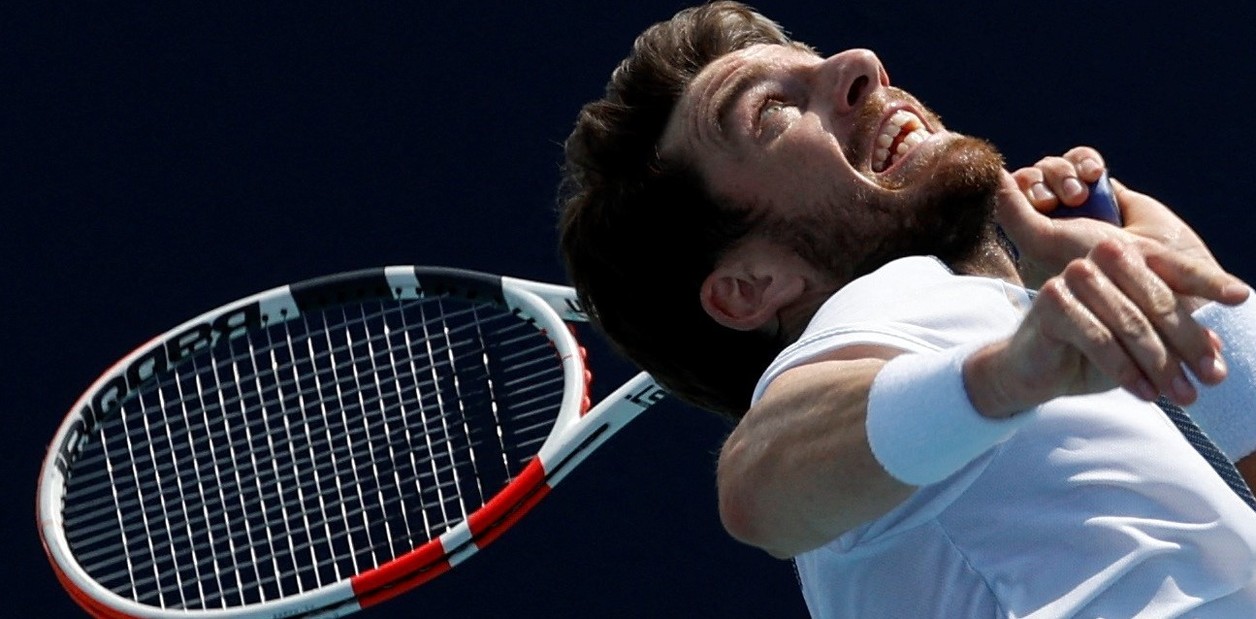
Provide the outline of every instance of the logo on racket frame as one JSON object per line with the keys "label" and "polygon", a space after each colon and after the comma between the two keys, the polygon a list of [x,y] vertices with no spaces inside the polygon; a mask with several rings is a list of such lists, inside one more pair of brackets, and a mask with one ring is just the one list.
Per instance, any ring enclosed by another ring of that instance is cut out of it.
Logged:
{"label": "logo on racket frame", "polygon": [[229,339],[244,330],[264,323],[259,302],[252,302],[229,310],[208,321],[190,326],[160,346],[154,346],[149,350],[137,349],[138,355],[123,366],[116,368],[90,401],[83,404],[71,429],[57,448],[57,455],[54,465],[64,475],[68,474],[69,455],[79,452],[82,443],[96,428],[98,424],[119,406],[121,395],[134,390],[144,382],[202,348],[213,346],[224,337]]}

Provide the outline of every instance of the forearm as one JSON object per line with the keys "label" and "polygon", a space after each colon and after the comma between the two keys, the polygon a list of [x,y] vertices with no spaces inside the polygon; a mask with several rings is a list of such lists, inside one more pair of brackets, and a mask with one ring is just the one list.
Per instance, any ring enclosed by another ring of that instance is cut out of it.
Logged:
{"label": "forearm", "polygon": [[964,383],[973,408],[983,415],[995,419],[1006,418],[1036,406],[1050,400],[1053,395],[1047,380],[1040,385],[1017,375],[1010,340],[998,340],[975,350],[964,360]]}
{"label": "forearm", "polygon": [[876,375],[885,362],[879,358],[856,361],[825,361],[794,368],[777,379],[765,396],[747,415],[726,443],[720,457],[718,475],[721,517],[732,536],[783,558],[824,544],[849,529],[884,513],[909,496],[913,488],[893,478],[881,467],[869,448],[865,426],[868,392]]}
{"label": "forearm", "polygon": [[964,347],[939,352],[901,355],[897,350],[870,347],[859,351],[860,359],[822,361],[795,367],[779,375],[725,443],[719,466],[720,511],[726,527],[735,538],[779,556],[791,556],[828,542],[851,528],[884,515],[908,497],[915,487],[940,482],[1013,433],[1028,417],[1008,421],[976,411],[965,384],[972,382],[980,389],[990,380],[984,374],[970,378],[962,365],[972,349]]}

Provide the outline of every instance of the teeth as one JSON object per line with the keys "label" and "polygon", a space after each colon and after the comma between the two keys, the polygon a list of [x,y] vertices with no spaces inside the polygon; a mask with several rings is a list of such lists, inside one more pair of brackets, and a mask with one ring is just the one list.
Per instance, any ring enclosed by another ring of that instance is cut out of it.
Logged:
{"label": "teeth", "polygon": [[891,117],[889,121],[898,126],[901,127],[914,120],[919,122],[916,116],[905,110],[897,110]]}
{"label": "teeth", "polygon": [[879,172],[885,170],[893,163],[893,157],[903,155],[925,140],[931,135],[917,115],[907,110],[901,109],[893,113],[883,126],[875,141],[876,147],[873,154],[873,170]]}

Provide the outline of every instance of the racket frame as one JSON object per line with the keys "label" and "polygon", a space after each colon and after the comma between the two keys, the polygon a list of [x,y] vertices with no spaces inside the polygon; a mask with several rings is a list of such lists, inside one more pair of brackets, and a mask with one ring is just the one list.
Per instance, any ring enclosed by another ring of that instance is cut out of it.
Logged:
{"label": "racket frame", "polygon": [[[332,275],[269,289],[206,312],[149,340],[112,365],[77,399],[53,436],[40,473],[36,499],[37,520],[42,542],[59,581],[80,605],[95,617],[194,618],[293,617],[340,617],[404,593],[447,571],[499,537],[598,447],[639,414],[666,396],[649,374],[639,373],[590,409],[585,355],[567,323],[588,321],[571,287],[442,267],[394,266]],[[302,307],[351,298],[364,282],[386,282],[392,297],[399,301],[459,290],[467,297],[490,296],[546,333],[562,363],[564,390],[559,415],[537,455],[495,496],[446,532],[381,565],[357,575],[307,591],[256,604],[218,609],[167,609],[146,605],[116,594],[93,579],[75,560],[65,533],[62,513],[68,470],[89,436],[128,394],[156,374],[197,351],[251,328],[264,327],[300,317]]]}

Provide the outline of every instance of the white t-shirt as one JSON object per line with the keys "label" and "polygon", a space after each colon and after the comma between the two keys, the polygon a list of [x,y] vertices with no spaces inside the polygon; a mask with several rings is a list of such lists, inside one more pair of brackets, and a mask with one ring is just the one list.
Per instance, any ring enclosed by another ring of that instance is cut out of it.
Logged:
{"label": "white t-shirt", "polygon": [[[1099,394],[1061,398],[1042,405],[1036,419],[943,482],[922,487],[892,511],[796,558],[804,595],[812,615],[817,618],[1132,617],[1256,617],[1256,514],[1231,491],[1158,408],[1118,389]],[[934,258],[916,257],[899,259],[841,289],[817,313],[799,341],[784,351],[761,378],[754,400],[779,373],[828,351],[855,344],[876,344],[924,354],[958,345],[992,340],[1013,332],[1031,302],[1025,290],[996,279],[955,275]]]}

